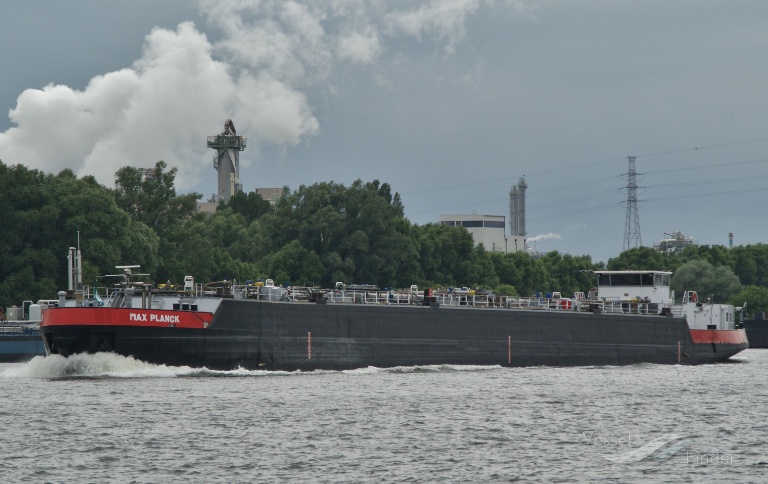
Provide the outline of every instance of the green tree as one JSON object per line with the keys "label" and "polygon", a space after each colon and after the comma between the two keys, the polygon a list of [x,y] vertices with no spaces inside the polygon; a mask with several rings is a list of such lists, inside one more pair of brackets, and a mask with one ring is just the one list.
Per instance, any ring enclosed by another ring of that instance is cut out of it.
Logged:
{"label": "green tree", "polygon": [[732,258],[734,265],[734,271],[744,285],[756,285],[768,287],[768,271],[764,270],[768,267],[768,245],[764,244],[758,244],[754,245],[740,246],[732,248]]}
{"label": "green tree", "polygon": [[748,285],[743,287],[740,291],[732,296],[729,303],[738,307],[746,304],[744,316],[748,320],[754,312],[764,312],[768,311],[768,287],[752,285]]}
{"label": "green tree", "polygon": [[469,285],[478,288],[492,288],[499,285],[500,281],[495,271],[495,268],[489,252],[485,250],[483,244],[479,244],[473,248],[472,256],[466,269],[468,276]]}
{"label": "green tree", "polygon": [[276,252],[266,257],[263,262],[265,269],[268,274],[272,274],[276,284],[281,284],[290,283],[293,285],[313,285],[321,280],[323,268],[320,260],[316,253],[309,251],[300,245],[298,241],[294,240]]}
{"label": "green tree", "polygon": [[202,214],[198,217],[195,217],[182,223],[174,224],[166,230],[165,237],[160,239],[160,252],[162,259],[157,275],[157,280],[163,281],[170,280],[174,283],[181,283],[186,275],[192,275],[199,281],[212,281],[221,277],[215,277],[214,256],[215,247],[207,236],[206,229],[207,216]]}
{"label": "green tree", "polygon": [[[278,281],[299,284],[311,282],[328,287],[338,281],[396,287],[445,285],[489,288],[528,296],[538,291],[557,291],[567,295],[594,286],[593,270],[601,268],[588,257],[551,252],[538,259],[525,253],[491,254],[475,244],[466,229],[439,224],[413,225],[405,218],[400,197],[387,183],[355,181],[349,187],[333,182],[318,183],[292,192],[287,186],[274,208],[254,193],[239,193],[212,215],[196,212],[197,194],[177,195],[174,186],[176,172],[160,161],[148,175],[131,166],[117,170],[115,190],[108,190],[89,175],[79,179],[68,169],[54,176],[19,165],[7,166],[0,161],[0,225],[5,229],[0,244],[0,305],[18,304],[22,299],[52,298],[66,283],[66,249],[79,243],[84,256],[84,281],[91,285],[101,273],[112,273],[116,264],[138,264],[158,280],[180,283],[185,275],[193,275],[200,281],[228,278],[240,280],[271,277]],[[607,263],[610,270],[645,269],[674,271],[673,286],[680,296],[683,290],[698,290],[702,298],[714,297],[715,302],[747,300],[752,311],[766,308],[763,293],[768,287],[768,245],[758,244],[727,249],[722,246],[695,246],[669,256],[648,248],[630,249]]]}
{"label": "green tree", "polygon": [[516,265],[514,259],[507,254],[495,252],[491,252],[490,255],[490,259],[494,267],[494,271],[497,276],[501,286],[512,287],[514,288],[514,281],[520,281],[520,271]]}
{"label": "green tree", "polygon": [[725,266],[734,268],[732,254],[728,249],[721,245],[705,246],[707,245],[699,245],[697,246],[688,246],[680,254],[680,258],[682,262],[696,260],[709,262],[712,266]]}
{"label": "green tree", "polygon": [[274,211],[263,215],[258,221],[258,232],[267,254],[275,252],[295,240],[305,249],[316,254],[324,266],[321,283],[328,286],[338,280],[350,283],[366,283],[390,286],[402,284],[416,275],[418,255],[416,245],[410,236],[410,225],[404,217],[398,195],[392,196],[389,184],[381,184],[377,180],[367,183],[357,180],[349,187],[331,182],[320,183],[310,186],[301,186],[295,192],[285,191],[285,196],[278,200]]}
{"label": "green tree", "polygon": [[518,296],[517,290],[514,286],[506,284],[500,284],[494,288],[493,291],[495,294],[503,296]]}
{"label": "green tree", "polygon": [[524,252],[514,252],[491,257],[495,262],[496,270],[500,284],[510,285],[514,287],[519,295],[524,296],[529,296],[539,291],[544,292],[551,290],[549,283],[550,279],[548,271],[541,259],[535,258]]}
{"label": "green tree", "polygon": [[80,246],[83,254],[84,284],[94,284],[97,275],[113,271],[114,265],[127,262],[123,257],[137,255],[137,259],[151,267],[156,264],[158,240],[155,234],[147,228],[133,225],[128,215],[117,206],[111,191],[98,184],[93,177],[76,178],[71,170],[65,170],[55,176],[20,166],[8,167],[0,162],[0,186],[2,190],[0,219],[4,228],[4,236],[0,242],[0,280],[4,281],[0,288],[0,300],[5,305],[17,303],[19,297],[32,300],[54,298],[58,290],[66,289],[66,256],[70,247]]}
{"label": "green tree", "polygon": [[733,295],[741,290],[741,284],[738,278],[728,266],[715,266],[705,260],[692,260],[682,265],[673,273],[671,280],[671,286],[678,298],[682,297],[683,292],[689,290],[697,290],[700,301],[710,297],[713,302],[725,302],[731,299]]}
{"label": "green tree", "polygon": [[[195,192],[180,196],[176,194],[174,185],[177,168],[166,170],[167,166],[165,162],[159,160],[149,173],[127,165],[116,172],[113,194],[116,204],[128,215],[135,226],[135,232],[142,241],[126,244],[132,256],[146,261],[141,265],[159,280],[170,280],[178,282],[193,268],[200,270],[202,276],[212,275],[212,256],[202,253],[212,245],[202,240],[198,233],[189,230],[189,226],[207,228],[201,222],[205,216],[196,213],[197,201],[201,196]],[[141,244],[147,251],[142,255]],[[189,254],[197,254],[194,258]]]}
{"label": "green tree", "polygon": [[607,270],[621,271],[630,270],[673,270],[678,265],[673,254],[668,255],[648,247],[636,247],[623,252],[616,258],[609,259],[607,266]]}
{"label": "green tree", "polygon": [[174,184],[177,171],[175,167],[166,171],[167,166],[165,162],[159,160],[153,169],[145,174],[138,168],[127,166],[116,171],[114,195],[116,203],[133,219],[144,223],[161,236],[174,224],[190,217],[196,212],[197,201],[202,195],[194,193],[178,196],[175,190]]}
{"label": "green tree", "polygon": [[427,224],[415,229],[419,251],[419,259],[421,263],[421,274],[416,283],[421,286],[469,286],[476,282],[471,279],[470,268],[474,254],[474,245],[472,237],[467,230],[462,227],[456,227],[440,224]]}
{"label": "green tree", "polygon": [[[248,223],[249,223],[272,211],[272,205],[255,192],[250,192],[246,194],[245,192],[239,192],[231,197],[225,207],[229,207],[234,213],[242,215]],[[222,209],[221,205],[217,210]]]}
{"label": "green tree", "polygon": [[595,277],[592,271],[597,270],[597,266],[592,263],[590,256],[583,256],[575,257],[568,254],[561,255],[555,250],[544,255],[541,260],[549,276],[548,290],[555,291],[560,291],[564,297],[570,297],[576,292],[586,292],[593,286]]}
{"label": "green tree", "polygon": [[160,266],[160,249],[161,241],[158,235],[146,225],[141,222],[135,221],[130,221],[127,226],[124,236],[120,238],[118,246],[120,251],[120,264],[132,264],[140,265],[143,273],[156,274]]}

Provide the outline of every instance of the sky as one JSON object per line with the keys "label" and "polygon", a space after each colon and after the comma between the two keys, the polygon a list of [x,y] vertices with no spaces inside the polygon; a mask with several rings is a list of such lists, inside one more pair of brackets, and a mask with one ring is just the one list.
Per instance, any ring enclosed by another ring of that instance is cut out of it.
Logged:
{"label": "sky", "polygon": [[509,215],[509,190],[524,176],[527,186],[526,230],[531,247],[540,252],[556,251],[606,262],[624,249],[627,218],[628,156],[635,156],[639,242],[648,247],[677,230],[703,245],[738,245],[768,243],[768,225],[763,214],[768,193],[768,2],[758,1],[459,0],[413,2],[392,0],[265,1],[177,0],[124,2],[32,0],[5,4],[0,22],[0,159],[7,165],[20,164],[54,174],[68,168],[112,188],[116,171],[123,166],[151,167],[160,160],[177,169],[177,193],[199,192],[206,199],[217,190],[212,150],[206,147],[206,137],[220,133],[228,117],[248,142],[240,158],[240,178],[246,192],[259,188],[380,180],[400,193],[408,220],[419,225],[438,222],[441,214]]}

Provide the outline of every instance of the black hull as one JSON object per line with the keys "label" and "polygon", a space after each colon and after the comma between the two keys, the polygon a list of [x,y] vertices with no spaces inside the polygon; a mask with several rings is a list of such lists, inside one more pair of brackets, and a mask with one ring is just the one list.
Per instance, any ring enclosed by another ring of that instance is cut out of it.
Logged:
{"label": "black hull", "polygon": [[750,348],[768,348],[768,320],[764,319],[756,319],[754,320],[745,320],[743,323],[746,331],[750,346]]}
{"label": "black hull", "polygon": [[642,363],[675,364],[699,364],[723,361],[746,348],[747,344],[694,344],[684,318],[567,312],[334,304],[285,303],[225,300],[207,329],[123,326],[47,326],[42,328],[48,352],[66,355],[84,352],[111,351],[152,363],[226,370],[238,368],[280,370],[350,369],[370,366],[383,367],[449,364],[454,365],[549,366],[624,365]]}

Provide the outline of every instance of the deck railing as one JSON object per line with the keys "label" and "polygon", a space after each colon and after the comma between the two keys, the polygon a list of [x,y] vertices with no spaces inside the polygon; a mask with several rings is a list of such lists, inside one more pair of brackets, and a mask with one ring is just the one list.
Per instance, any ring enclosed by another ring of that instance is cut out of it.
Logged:
{"label": "deck railing", "polygon": [[[659,314],[662,307],[657,304],[635,301],[603,300],[576,298],[559,298],[504,296],[466,291],[434,292],[426,304],[423,291],[363,290],[323,290],[305,287],[291,287],[286,289],[272,286],[232,286],[211,289],[201,284],[196,284],[192,290],[164,291],[168,295],[177,295],[181,298],[192,300],[210,297],[222,297],[222,292],[238,299],[253,299],[262,301],[281,302],[311,303],[321,300],[329,304],[404,305],[429,305],[436,304],[443,307],[468,308],[485,308],[558,311],[601,312],[612,314],[636,314],[640,315]],[[96,289],[107,307],[120,292],[118,287],[97,287]],[[150,300],[151,309],[168,309],[164,298],[153,293]],[[93,287],[85,287],[84,291],[85,301],[93,300]],[[677,304],[669,309],[672,315],[678,316],[682,315],[682,308]],[[133,297],[141,297],[139,292]]]}

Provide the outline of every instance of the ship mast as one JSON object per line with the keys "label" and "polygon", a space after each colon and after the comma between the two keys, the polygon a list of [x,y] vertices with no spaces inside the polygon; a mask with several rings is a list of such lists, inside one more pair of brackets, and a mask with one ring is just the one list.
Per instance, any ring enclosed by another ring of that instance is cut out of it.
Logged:
{"label": "ship mast", "polygon": [[69,252],[67,257],[68,265],[68,287],[69,291],[79,290],[82,286],[82,263],[79,239],[79,230],[77,233],[77,248],[73,247],[69,247]]}

